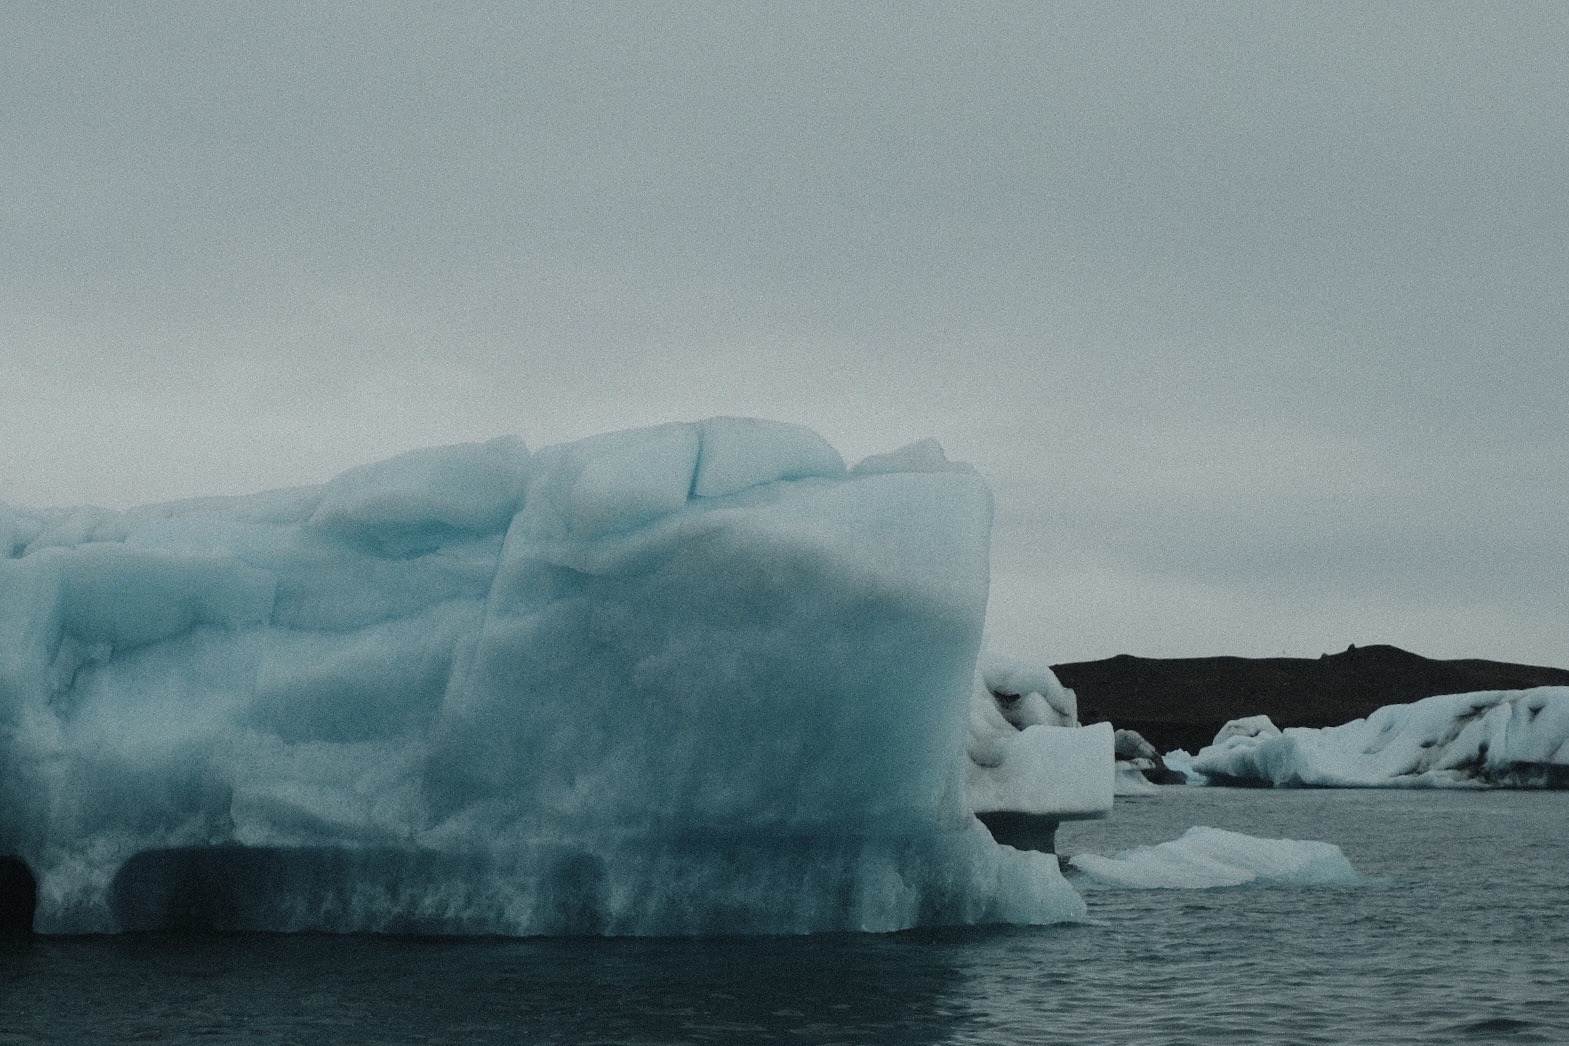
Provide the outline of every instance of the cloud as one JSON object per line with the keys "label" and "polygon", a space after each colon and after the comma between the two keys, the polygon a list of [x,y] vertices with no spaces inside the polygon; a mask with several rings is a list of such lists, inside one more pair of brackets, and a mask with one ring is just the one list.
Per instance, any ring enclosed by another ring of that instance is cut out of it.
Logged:
{"label": "cloud", "polygon": [[[0,53],[9,104],[0,119],[11,160],[0,173],[0,443],[0,498],[30,503],[131,502],[309,481],[411,446],[518,432],[535,446],[611,428],[722,413],[767,415],[814,425],[854,458],[932,434],[987,473],[999,496],[998,572],[1009,613],[1029,620],[1029,591],[1061,591],[1084,605],[1076,649],[1267,652],[1292,634],[1370,643],[1400,632],[1425,653],[1468,652],[1567,664],[1555,517],[1569,490],[1560,390],[1569,386],[1562,171],[1569,167],[1569,32],[1553,5],[1394,4],[1341,12],[1294,4],[759,6],[290,5],[15,8]],[[1138,607],[1199,607],[1182,620]]]}

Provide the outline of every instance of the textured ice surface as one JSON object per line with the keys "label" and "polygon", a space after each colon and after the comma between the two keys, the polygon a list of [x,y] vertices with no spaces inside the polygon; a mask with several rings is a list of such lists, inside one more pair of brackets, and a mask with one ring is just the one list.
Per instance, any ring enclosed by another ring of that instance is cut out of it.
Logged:
{"label": "textured ice surface", "polygon": [[1330,728],[1251,729],[1257,723],[1227,724],[1211,745],[1194,756],[1191,768],[1216,783],[1298,786],[1385,787],[1569,787],[1569,686],[1445,695],[1377,709],[1369,718]]}
{"label": "textured ice surface", "polygon": [[965,791],[972,683],[987,596],[990,495],[980,478],[926,443],[875,459],[853,472],[815,432],[773,422],[719,419],[601,436],[529,454],[517,440],[418,451],[351,471],[320,487],[112,511],[0,509],[0,777],[0,853],[21,856],[39,877],[38,929],[63,933],[180,924],[266,929],[655,933],[889,930],[925,923],[1042,922],[1078,917],[1084,908],[1050,856],[997,847],[972,815]]}
{"label": "textured ice surface", "polygon": [[1116,796],[1142,795],[1158,792],[1161,786],[1152,783],[1138,766],[1131,762],[1118,760],[1115,764],[1114,790]]}
{"label": "textured ice surface", "polygon": [[1127,729],[1117,729],[1114,734],[1114,752],[1116,760],[1116,792],[1118,796],[1149,793],[1160,786],[1187,783],[1187,774],[1168,766],[1156,748],[1138,732]]}
{"label": "textured ice surface", "polygon": [[1098,817],[1109,813],[1113,799],[1113,729],[1107,722],[1081,728],[1078,723],[1074,691],[1062,686],[1048,666],[1030,664],[986,652],[981,658],[972,691],[968,746],[967,785],[973,808],[979,813],[1012,812],[1066,819]]}
{"label": "textured ice surface", "polygon": [[1163,759],[1167,768],[1183,775],[1186,779],[1186,783],[1192,785],[1202,785],[1208,783],[1207,779],[1192,768],[1193,756],[1184,749],[1178,749],[1164,754]]}
{"label": "textured ice surface", "polygon": [[1261,738],[1279,736],[1281,732],[1267,715],[1261,714],[1228,721],[1217,734],[1213,744],[1221,744],[1234,737],[1251,738]]}
{"label": "textured ice surface", "polygon": [[1338,846],[1324,842],[1258,838],[1215,828],[1198,826],[1189,829],[1178,839],[1151,846],[1140,846],[1109,857],[1087,854],[1074,855],[1068,863],[1083,876],[1082,885],[1091,888],[1153,889],[1194,889],[1247,885],[1346,885],[1358,882],[1357,874]]}

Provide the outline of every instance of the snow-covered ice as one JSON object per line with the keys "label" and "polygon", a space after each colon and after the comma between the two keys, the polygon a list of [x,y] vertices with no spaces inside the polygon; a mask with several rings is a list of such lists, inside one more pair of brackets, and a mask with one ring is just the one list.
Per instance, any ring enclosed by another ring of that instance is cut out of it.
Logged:
{"label": "snow-covered ice", "polygon": [[1150,781],[1141,768],[1128,761],[1117,761],[1115,765],[1114,792],[1119,797],[1149,794],[1159,792],[1161,787]]}
{"label": "snow-covered ice", "polygon": [[967,773],[968,790],[973,810],[982,814],[1004,812],[1037,815],[1061,820],[1100,817],[1110,812],[1113,799],[1113,730],[1108,722],[1081,728],[1077,718],[1077,702],[1073,691],[1063,686],[1049,668],[987,652],[982,656],[972,690]]}
{"label": "snow-covered ice", "polygon": [[1156,748],[1138,732],[1128,729],[1116,729],[1114,735],[1114,751],[1116,762],[1116,793],[1120,796],[1150,793],[1162,786],[1187,783],[1187,775],[1168,766]]}
{"label": "snow-covered ice", "polygon": [[1183,749],[1178,749],[1164,754],[1163,761],[1168,769],[1183,776],[1187,784],[1194,785],[1201,785],[1207,783],[1207,779],[1201,774],[1194,770],[1192,764],[1194,756]]}
{"label": "snow-covered ice", "polygon": [[1227,724],[1214,743],[1193,757],[1191,769],[1218,784],[1341,787],[1569,787],[1569,686],[1434,696],[1414,703],[1384,706],[1365,719],[1326,729],[1291,728],[1280,731],[1264,716]]}
{"label": "snow-covered ice", "polygon": [[1340,848],[1327,842],[1258,838],[1217,828],[1198,826],[1190,828],[1176,840],[1130,849],[1111,857],[1079,853],[1068,860],[1085,888],[1136,889],[1197,889],[1248,885],[1351,885],[1360,879]]}
{"label": "snow-covered ice", "polygon": [[1074,709],[1056,681],[1022,679],[1021,723],[976,740],[974,674],[987,594],[991,498],[982,480],[926,442],[852,468],[813,431],[774,422],[718,419],[600,436],[531,453],[516,439],[419,451],[347,472],[322,486],[113,511],[0,509],[0,853],[22,857],[39,879],[38,929],[53,932],[109,931],[185,918],[244,928],[523,933],[786,932],[1074,919],[1084,908],[1051,856],[996,845],[971,814],[976,765],[987,765],[1006,799],[1088,811],[1110,793],[1109,737],[1064,728]]}
{"label": "snow-covered ice", "polygon": [[1227,722],[1217,734],[1213,744],[1222,744],[1235,737],[1246,738],[1262,738],[1279,736],[1281,732],[1267,715],[1260,714],[1241,718]]}

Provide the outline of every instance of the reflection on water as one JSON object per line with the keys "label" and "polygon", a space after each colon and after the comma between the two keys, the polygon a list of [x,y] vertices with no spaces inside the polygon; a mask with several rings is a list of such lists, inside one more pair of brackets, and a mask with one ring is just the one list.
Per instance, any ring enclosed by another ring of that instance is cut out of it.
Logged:
{"label": "reflection on water", "polygon": [[966,978],[959,967],[973,934],[849,935],[761,939],[487,939],[165,936],[39,941],[7,956],[4,1032],[65,1042],[71,1027],[113,1039],[275,1042],[422,1042],[434,1040],[564,1042],[944,1042],[970,1014],[961,993]]}
{"label": "reflection on water", "polygon": [[1274,792],[1175,789],[1120,804],[1113,820],[1063,826],[1061,850],[1107,852],[1174,837],[1191,824],[1336,842],[1369,880],[1362,888],[1095,892],[1088,926],[784,938],[672,940],[156,936],[38,940],[0,953],[0,1043],[104,1041],[334,1043],[492,1042],[1119,1043],[1567,1042],[1569,1023],[1569,795],[1504,793]]}

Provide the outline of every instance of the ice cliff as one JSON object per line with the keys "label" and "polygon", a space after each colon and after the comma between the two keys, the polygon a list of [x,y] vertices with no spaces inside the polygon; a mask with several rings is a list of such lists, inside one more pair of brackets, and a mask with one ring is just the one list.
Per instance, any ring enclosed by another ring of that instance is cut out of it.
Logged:
{"label": "ice cliff", "polygon": [[1279,729],[1264,715],[1228,723],[1211,744],[1192,758],[1191,769],[1216,784],[1340,787],[1569,787],[1569,686],[1435,696],[1412,703],[1383,706],[1365,719],[1323,729],[1295,728]]}
{"label": "ice cliff", "polygon": [[[717,419],[618,433],[530,452],[515,439],[420,451],[350,471],[319,487],[112,511],[0,509],[0,854],[22,859],[37,878],[39,931],[94,932],[181,925],[280,930],[554,933],[793,932],[1075,918],[1084,908],[1050,856],[996,845],[971,813],[973,685],[987,595],[991,499],[982,480],[926,442],[849,468],[815,432],[775,422]],[[980,746],[995,766],[1026,767],[1008,747],[1051,745],[1043,722]]]}

